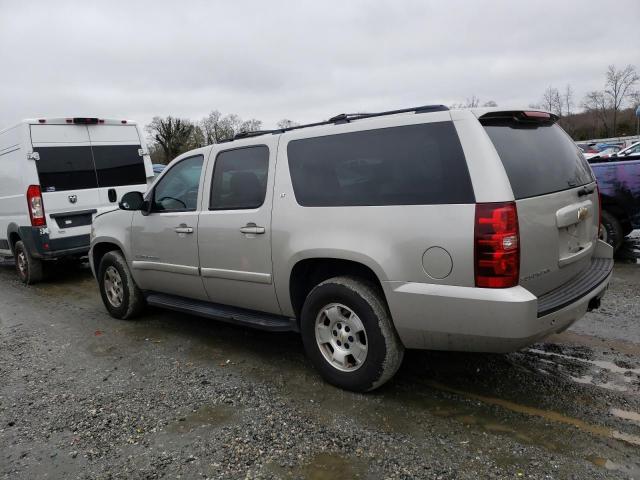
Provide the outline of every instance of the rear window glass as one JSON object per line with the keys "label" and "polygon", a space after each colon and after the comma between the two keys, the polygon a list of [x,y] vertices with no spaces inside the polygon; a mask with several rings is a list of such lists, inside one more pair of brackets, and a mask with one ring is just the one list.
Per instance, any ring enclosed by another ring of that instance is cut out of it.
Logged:
{"label": "rear window glass", "polygon": [[36,164],[42,190],[48,192],[141,184],[146,183],[146,174],[143,159],[138,153],[141,145],[112,145],[110,146],[71,146],[37,147],[33,150],[39,153],[40,158]]}
{"label": "rear window glass", "polygon": [[474,203],[474,196],[463,152],[452,122],[439,122],[348,133],[291,141],[288,146],[288,158],[294,191],[298,203],[303,206],[358,206],[381,205],[448,204]]}
{"label": "rear window glass", "polygon": [[39,154],[40,159],[35,162],[43,192],[61,191],[93,188],[97,188],[97,180],[90,146],[78,146],[66,147],[60,146],[58,147],[38,147],[33,150]]}
{"label": "rear window glass", "polygon": [[581,152],[567,134],[557,125],[514,125],[508,124],[484,125],[485,129],[492,141],[502,161],[510,182],[515,198],[520,199],[561,191],[589,183],[593,181],[591,171]]}
{"label": "rear window glass", "polygon": [[143,157],[138,154],[141,145],[114,145],[112,146],[92,146],[93,156],[97,173],[98,183],[100,187],[110,187],[126,185],[146,184],[146,176]]}

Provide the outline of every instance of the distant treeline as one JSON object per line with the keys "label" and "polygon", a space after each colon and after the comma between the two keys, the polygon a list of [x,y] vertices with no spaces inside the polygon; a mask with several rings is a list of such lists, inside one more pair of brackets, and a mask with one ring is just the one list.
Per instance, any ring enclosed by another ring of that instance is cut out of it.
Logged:
{"label": "distant treeline", "polygon": [[[587,93],[581,102],[577,105],[574,97],[574,88],[568,83],[562,91],[550,85],[546,89],[538,102],[529,104],[529,107],[552,112],[560,117],[559,123],[576,141],[632,135],[636,134],[636,121],[635,110],[640,104],[640,91],[635,88],[640,80],[635,66],[629,64],[621,70],[610,64],[605,74],[604,88]],[[209,115],[198,121],[173,117],[155,117],[146,128],[149,135],[149,147],[153,163],[166,163],[186,151],[230,139],[239,133],[260,130],[263,122],[256,119],[243,120],[236,114],[223,115],[217,110],[213,110]],[[450,108],[498,107],[494,99],[481,103],[477,96],[473,95],[464,102],[450,105]],[[297,125],[293,120],[283,119],[276,124],[279,129]]]}

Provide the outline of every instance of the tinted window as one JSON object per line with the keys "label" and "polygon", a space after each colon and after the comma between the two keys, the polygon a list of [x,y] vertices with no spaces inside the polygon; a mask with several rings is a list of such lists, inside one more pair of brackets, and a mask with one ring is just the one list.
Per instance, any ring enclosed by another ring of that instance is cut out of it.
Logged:
{"label": "tinted window", "polygon": [[153,211],[192,211],[197,209],[197,203],[199,184],[203,161],[203,156],[201,155],[182,160],[172,166],[160,180],[154,190]]}
{"label": "tinted window", "polygon": [[125,185],[146,184],[146,176],[143,158],[138,152],[140,145],[116,145],[112,146],[93,146],[92,149],[98,180],[99,187],[109,187]]}
{"label": "tinted window", "polygon": [[269,150],[265,145],[221,152],[217,155],[215,163],[210,208],[219,210],[226,209],[243,209],[258,208],[263,204],[266,192],[268,172]]}
{"label": "tinted window", "polygon": [[288,146],[288,159],[295,195],[299,204],[305,206],[331,206],[441,204],[471,203],[475,201],[464,155],[452,122],[440,122],[372,130],[291,141]]}
{"label": "tinted window", "polygon": [[565,132],[558,125],[523,125],[499,124],[497,125],[485,125],[485,129],[492,141],[503,163],[516,199],[531,197],[564,190],[589,183],[593,181],[590,169],[581,152]]}
{"label": "tinted window", "polygon": [[36,164],[41,186],[43,192],[47,192],[94,188],[98,186],[90,146],[73,146],[71,147],[38,147],[33,149],[40,157]]}

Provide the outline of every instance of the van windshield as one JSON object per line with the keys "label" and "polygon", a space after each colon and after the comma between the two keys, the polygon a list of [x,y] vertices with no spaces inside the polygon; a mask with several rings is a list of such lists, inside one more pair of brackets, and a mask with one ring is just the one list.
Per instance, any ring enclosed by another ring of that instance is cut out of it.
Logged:
{"label": "van windshield", "polygon": [[571,139],[558,125],[551,124],[524,125],[504,122],[492,123],[483,125],[502,161],[516,199],[520,199],[552,193],[580,186],[594,181],[589,165],[578,148]]}
{"label": "van windshield", "polygon": [[143,159],[138,152],[140,145],[110,145],[106,146],[71,146],[35,147],[33,151],[38,152],[40,158],[36,163],[41,187],[43,192],[49,192],[142,184],[146,183],[146,176]]}

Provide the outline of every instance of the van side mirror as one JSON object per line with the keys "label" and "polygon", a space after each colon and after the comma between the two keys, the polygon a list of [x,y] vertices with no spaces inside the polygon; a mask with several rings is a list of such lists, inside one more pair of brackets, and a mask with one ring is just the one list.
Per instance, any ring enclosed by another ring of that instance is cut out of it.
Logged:
{"label": "van side mirror", "polygon": [[138,211],[143,209],[143,205],[145,202],[142,193],[135,191],[124,194],[119,203],[119,208],[123,210],[132,211]]}

